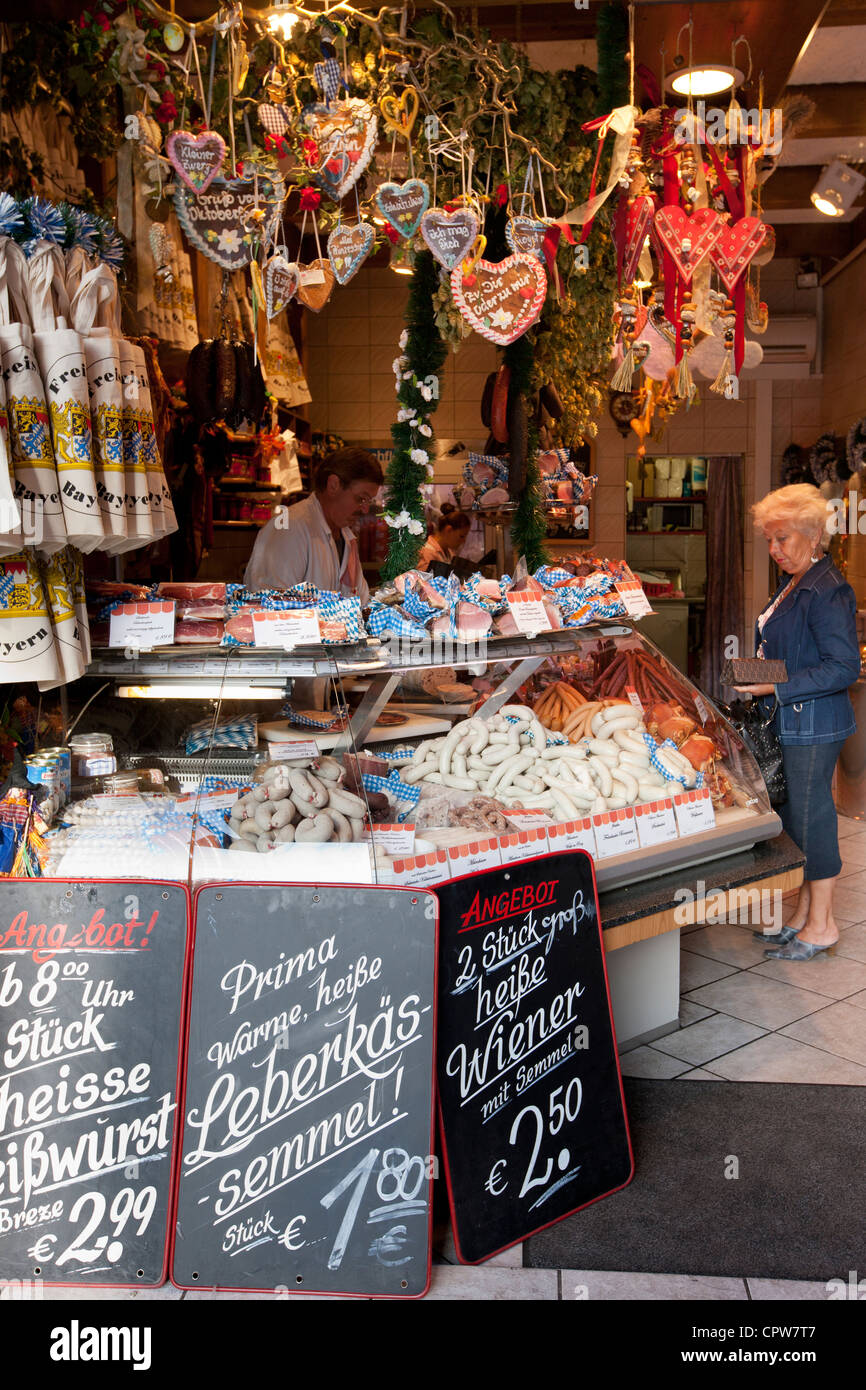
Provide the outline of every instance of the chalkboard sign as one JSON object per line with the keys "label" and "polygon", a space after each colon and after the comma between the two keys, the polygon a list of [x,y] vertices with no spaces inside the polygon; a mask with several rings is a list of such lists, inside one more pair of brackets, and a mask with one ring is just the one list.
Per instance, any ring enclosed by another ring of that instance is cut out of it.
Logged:
{"label": "chalkboard sign", "polygon": [[437,1071],[448,1186],[457,1253],[464,1263],[477,1263],[627,1183],[632,1176],[632,1159],[610,1011],[592,862],[582,850],[537,858],[454,880],[436,889],[440,904],[440,951]]}
{"label": "chalkboard sign", "polygon": [[429,1284],[431,1227],[434,1013],[437,902],[433,894],[403,889],[337,886],[204,886],[197,893],[184,1129],[172,1277],[180,1287],[419,1297]]}
{"label": "chalkboard sign", "polygon": [[46,1284],[101,1286],[160,1285],[166,1274],[189,908],[188,892],[181,885],[155,882],[15,879],[0,882],[0,1279],[42,1280]]}

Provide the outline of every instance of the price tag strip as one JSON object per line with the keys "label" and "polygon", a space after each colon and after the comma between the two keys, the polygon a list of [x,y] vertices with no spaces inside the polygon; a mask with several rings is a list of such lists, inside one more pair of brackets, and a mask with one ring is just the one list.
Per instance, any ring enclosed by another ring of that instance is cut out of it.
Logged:
{"label": "price tag strip", "polygon": [[458,879],[437,889],[440,905],[438,1089],[448,1187],[457,1252],[463,1263],[477,1263],[628,1183],[632,1174],[632,1158],[613,1031],[592,861],[585,853],[569,851]]}
{"label": "price tag strip", "polygon": [[674,806],[680,837],[687,836],[714,829],[715,823],[715,815],[708,787],[688,790],[674,797]]}
{"label": "price tag strip", "polygon": [[431,1263],[433,1152],[433,1052],[437,922],[436,898],[424,892],[375,887],[224,884],[202,886],[195,896],[196,942],[190,994],[185,1114],[171,1277],[182,1288],[418,1298],[428,1290]]}
{"label": "price tag strip", "polygon": [[640,581],[636,579],[616,582],[614,587],[621,598],[626,609],[626,616],[639,617],[654,613]]}
{"label": "price tag strip", "polygon": [[314,608],[278,612],[269,610],[254,611],[252,617],[255,647],[281,647],[288,651],[299,645],[316,644],[322,642],[318,611]]}
{"label": "price tag strip", "polygon": [[509,609],[515,621],[518,631],[530,635],[535,635],[541,632],[551,630],[552,625],[541,598],[541,590],[539,585],[537,593],[533,588],[510,593],[506,596]]}
{"label": "price tag strip", "polygon": [[268,755],[271,762],[315,759],[319,758],[319,749],[314,739],[293,739],[284,741],[268,741]]}
{"label": "price tag strip", "polygon": [[645,848],[668,842],[677,838],[678,833],[673,802],[670,798],[664,798],[657,801],[637,804],[634,809],[638,837],[641,847]]}
{"label": "price tag strip", "polygon": [[18,879],[0,882],[0,1002],[3,1044],[3,1121],[0,1142],[0,1277],[76,1287],[157,1287],[166,1279],[171,1189],[176,1145],[182,1009],[186,989],[188,893],[179,883]]}
{"label": "price tag strip", "polygon": [[176,604],[173,600],[139,601],[120,604],[110,613],[109,640],[110,647],[129,648],[139,651],[146,651],[159,646],[172,645],[174,641]]}

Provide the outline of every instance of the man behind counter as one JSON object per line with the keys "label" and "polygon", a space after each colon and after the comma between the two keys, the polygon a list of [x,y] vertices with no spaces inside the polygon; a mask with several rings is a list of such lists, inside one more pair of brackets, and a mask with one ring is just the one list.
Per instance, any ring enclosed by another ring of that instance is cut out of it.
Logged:
{"label": "man behind counter", "polygon": [[243,578],[247,589],[283,589],[306,581],[321,589],[361,598],[362,607],[369,603],[369,590],[363,576],[356,536],[352,527],[369,510],[384,479],[376,457],[361,448],[345,448],[329,454],[317,467],[314,478],[314,494],[273,517],[259,532]]}

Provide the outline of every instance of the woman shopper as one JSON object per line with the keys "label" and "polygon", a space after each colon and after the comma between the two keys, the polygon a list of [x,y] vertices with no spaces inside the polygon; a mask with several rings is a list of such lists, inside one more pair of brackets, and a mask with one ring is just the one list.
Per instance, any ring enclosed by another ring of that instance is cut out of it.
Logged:
{"label": "woman shopper", "polygon": [[416,568],[423,571],[433,562],[450,565],[465,542],[471,526],[471,518],[465,513],[446,504],[442,509],[442,514],[435,528],[431,528],[424,546],[420,553]]}
{"label": "woman shopper", "polygon": [[843,744],[856,727],[848,690],[860,674],[860,656],[856,630],[854,594],[826,553],[828,504],[816,487],[799,483],[771,492],[752,508],[756,529],[763,530],[772,558],[787,577],[756,622],[757,656],[786,661],[787,682],[736,687],[762,699],[767,713],[775,709],[774,726],[782,747],[789,798],[779,812],[785,829],[806,855],[805,876],[792,921],[773,938],[777,946],[764,952],[769,959],[808,960],[833,948],[840,935],[832,911],[833,888],[841,869],[836,811],[831,792],[832,775]]}

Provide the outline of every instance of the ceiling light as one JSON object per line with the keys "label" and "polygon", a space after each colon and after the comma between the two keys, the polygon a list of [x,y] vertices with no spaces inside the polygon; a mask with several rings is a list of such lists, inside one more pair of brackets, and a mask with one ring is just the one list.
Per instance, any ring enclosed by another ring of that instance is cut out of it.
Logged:
{"label": "ceiling light", "polygon": [[268,29],[271,33],[278,34],[285,40],[289,38],[299,19],[298,15],[282,0],[277,0],[276,4],[269,9],[263,16],[266,20]]}
{"label": "ceiling light", "polygon": [[669,75],[666,82],[668,89],[685,96],[699,97],[720,94],[740,86],[744,79],[743,73],[735,67],[720,65],[718,66],[696,66],[682,69]]}
{"label": "ceiling light", "polygon": [[843,216],[854,204],[866,183],[866,177],[841,160],[835,160],[824,168],[810,196],[812,203],[819,212],[827,216],[834,217]]}

